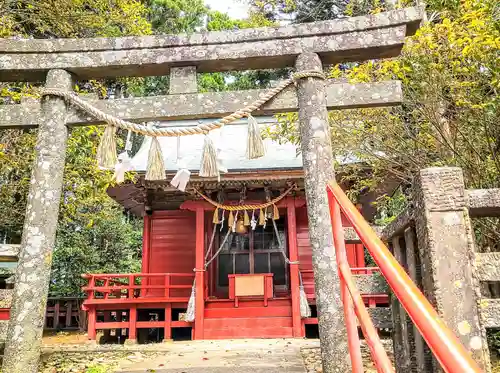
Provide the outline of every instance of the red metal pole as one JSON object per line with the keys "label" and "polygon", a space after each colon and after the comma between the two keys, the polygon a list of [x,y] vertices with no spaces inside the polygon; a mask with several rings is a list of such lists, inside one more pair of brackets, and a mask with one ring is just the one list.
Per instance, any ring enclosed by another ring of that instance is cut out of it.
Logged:
{"label": "red metal pole", "polygon": [[432,306],[397,261],[377,235],[348,198],[337,183],[331,181],[327,188],[328,194],[332,193],[345,215],[349,219],[360,238],[369,251],[389,285],[405,309],[445,371],[449,373],[464,372],[481,372],[480,368],[450,329],[446,326]]}
{"label": "red metal pole", "polygon": [[[345,319],[347,331],[349,352],[351,360],[353,373],[363,373],[363,365],[360,347],[360,343],[356,319],[353,308],[353,304],[348,292],[345,282],[341,275],[340,282],[341,298],[343,303]],[[334,243],[336,252],[336,258],[338,267],[342,264],[348,265],[343,228],[342,225],[340,210],[338,204],[331,194],[328,194],[329,201]]]}
{"label": "red metal pole", "polygon": [[358,318],[366,340],[378,372],[387,373],[394,373],[394,369],[381,342],[377,332],[373,324],[360,294],[357,290],[351,274],[350,268],[347,264],[343,263],[339,265],[340,273],[354,303],[354,309]]}

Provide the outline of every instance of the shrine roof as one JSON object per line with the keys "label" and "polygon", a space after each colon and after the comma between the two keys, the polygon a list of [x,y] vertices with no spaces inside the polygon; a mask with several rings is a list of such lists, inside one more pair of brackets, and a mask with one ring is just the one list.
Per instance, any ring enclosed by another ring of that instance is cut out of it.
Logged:
{"label": "shrine roof", "polygon": [[[294,144],[288,143],[279,143],[270,139],[265,139],[266,154],[263,158],[249,160],[246,156],[247,132],[247,120],[243,119],[226,126],[222,129],[212,131],[210,135],[214,141],[217,147],[221,149],[224,160],[224,166],[228,168],[229,172],[244,172],[265,170],[302,169],[302,158]],[[197,173],[200,165],[204,139],[204,135],[193,135],[180,138],[180,156],[183,162],[188,169]],[[178,169],[177,164],[177,137],[159,137],[167,173],[174,172]],[[140,149],[132,158],[133,169],[137,172],[146,172],[148,154],[151,141],[151,137],[145,137]],[[175,128],[195,126],[201,122],[207,123],[214,120],[206,120],[198,121],[192,120],[188,121],[162,122],[159,126],[166,126]],[[277,122],[274,117],[256,117],[261,128],[272,125]]]}
{"label": "shrine roof", "polygon": [[[217,148],[221,149],[224,165],[231,172],[237,172],[241,173],[248,172],[282,170],[302,170],[302,157],[297,146],[288,142],[279,143],[270,139],[264,139],[266,155],[257,159],[247,159],[246,155],[247,139],[247,118],[233,122],[219,130],[211,131],[211,136]],[[192,135],[180,138],[180,157],[186,168],[195,173],[199,171],[204,140],[204,135]],[[162,152],[167,173],[174,173],[178,170],[177,161],[177,137],[159,137]],[[133,171],[141,173],[146,171],[151,138],[146,136],[140,148],[132,158]],[[193,127],[200,123],[210,123],[213,119],[195,120],[162,122],[157,126],[162,127],[167,126],[172,128]],[[255,117],[261,129],[276,124],[276,118],[268,116]],[[342,157],[336,160],[343,164],[357,162],[356,158]]]}

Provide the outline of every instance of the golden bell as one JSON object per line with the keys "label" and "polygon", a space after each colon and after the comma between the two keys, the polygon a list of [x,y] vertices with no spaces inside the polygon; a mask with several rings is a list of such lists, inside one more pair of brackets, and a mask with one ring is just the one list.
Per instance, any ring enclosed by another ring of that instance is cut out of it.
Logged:
{"label": "golden bell", "polygon": [[248,229],[247,228],[244,224],[244,220],[240,219],[238,219],[237,223],[236,221],[235,231],[238,235],[239,234],[243,235],[248,233]]}

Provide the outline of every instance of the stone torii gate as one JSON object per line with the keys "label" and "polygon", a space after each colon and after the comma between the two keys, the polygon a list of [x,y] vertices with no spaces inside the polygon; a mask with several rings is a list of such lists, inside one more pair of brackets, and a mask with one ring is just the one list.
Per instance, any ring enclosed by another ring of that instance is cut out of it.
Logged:
{"label": "stone torii gate", "polygon": [[[209,72],[295,67],[297,71],[323,71],[323,64],[393,57],[400,53],[406,36],[414,34],[423,16],[421,8],[408,8],[370,16],[279,27],[203,33],[190,35],[48,40],[0,40],[0,81],[45,81],[45,87],[71,91],[74,79],[80,80],[129,76],[150,76],[171,74],[171,94],[164,96],[107,100],[90,100],[91,104],[114,116],[137,122],[141,121],[214,118],[230,114],[264,94],[265,90],[197,94],[196,72]],[[42,101],[0,106],[0,129],[38,127],[36,157],[28,200],[3,366],[5,373],[37,373],[52,256],[62,185],[68,127],[101,123],[95,119],[65,103],[64,99],[46,95]],[[325,186],[327,181],[334,178],[332,148],[329,134],[327,110],[398,105],[401,101],[401,86],[397,81],[353,85],[309,77],[282,92],[255,113],[261,115],[298,111],[300,124],[307,204],[310,229],[320,336],[325,373],[350,371],[347,343]],[[292,307],[298,307],[298,299],[292,299]],[[203,281],[203,275],[197,273],[197,281]]]}

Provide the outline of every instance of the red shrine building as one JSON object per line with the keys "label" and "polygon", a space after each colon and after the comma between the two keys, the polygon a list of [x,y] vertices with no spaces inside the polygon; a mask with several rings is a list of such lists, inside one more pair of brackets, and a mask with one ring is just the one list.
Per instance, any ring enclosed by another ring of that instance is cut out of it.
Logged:
{"label": "red shrine building", "polygon": [[[88,337],[92,340],[103,330],[104,339],[118,337],[131,343],[177,339],[213,339],[303,337],[317,329],[312,258],[301,157],[293,144],[279,144],[266,139],[266,156],[251,161],[245,158],[247,124],[243,122],[224,127],[219,140],[222,145],[221,156],[228,171],[218,179],[201,178],[197,175],[204,136],[181,137],[179,149],[176,138],[160,137],[168,179],[163,182],[144,181],[150,138],[146,139],[131,161],[134,169],[139,175],[138,181],[121,184],[109,189],[109,195],[126,209],[143,218],[144,223],[141,273],[105,274],[85,274],[88,284],[84,289],[87,295],[83,308],[88,312]],[[366,268],[364,246],[347,234],[346,245],[348,259],[354,273],[370,273],[378,269]],[[184,193],[170,185],[180,158],[191,172],[191,179]],[[249,209],[238,214],[216,208],[212,202],[228,206],[257,206],[275,200],[276,204],[264,209]],[[387,294],[375,295],[363,296],[369,307],[388,306]],[[368,195],[361,198],[360,209],[369,218],[373,211],[367,201],[374,199]],[[311,310],[309,315],[300,314],[301,285]],[[187,312],[191,295],[195,306],[191,321]],[[199,122],[182,121],[177,126],[193,126]],[[261,126],[273,118],[260,118]]]}

